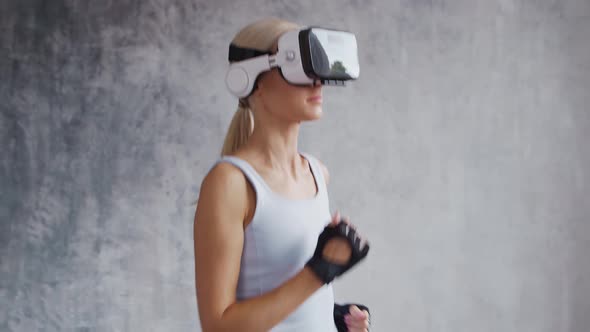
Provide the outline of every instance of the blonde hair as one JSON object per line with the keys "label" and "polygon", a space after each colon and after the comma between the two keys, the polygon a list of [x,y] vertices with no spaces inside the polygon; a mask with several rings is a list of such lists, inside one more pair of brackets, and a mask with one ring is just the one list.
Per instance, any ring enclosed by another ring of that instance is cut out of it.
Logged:
{"label": "blonde hair", "polygon": [[[282,34],[288,31],[299,28],[298,24],[272,17],[250,23],[237,33],[231,42],[237,46],[255,49],[262,51],[275,51],[277,41]],[[237,110],[232,119],[225,137],[221,153],[222,156],[232,154],[245,144],[246,144],[254,128],[254,121],[251,109],[247,99],[239,99]]]}

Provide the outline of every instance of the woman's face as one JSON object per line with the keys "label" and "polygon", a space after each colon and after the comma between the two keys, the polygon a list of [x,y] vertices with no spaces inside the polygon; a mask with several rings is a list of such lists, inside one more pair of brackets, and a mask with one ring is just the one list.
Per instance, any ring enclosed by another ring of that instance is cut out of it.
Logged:
{"label": "woman's face", "polygon": [[314,120],[319,119],[322,114],[322,94],[321,85],[313,86],[298,86],[292,85],[286,82],[277,68],[275,68],[270,71],[266,72],[259,76],[258,81],[258,86],[253,95],[256,98],[257,112],[263,112],[283,120],[296,122]]}

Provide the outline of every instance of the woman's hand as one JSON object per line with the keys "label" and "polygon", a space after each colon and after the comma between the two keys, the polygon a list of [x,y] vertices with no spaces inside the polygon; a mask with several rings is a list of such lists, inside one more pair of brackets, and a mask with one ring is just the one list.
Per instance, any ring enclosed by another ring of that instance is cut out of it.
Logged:
{"label": "woman's hand", "polygon": [[[349,244],[345,239],[339,238],[334,238],[329,241],[324,248],[323,252],[323,256],[328,260],[335,263],[340,264],[345,264],[349,259],[351,255],[351,248]],[[336,226],[340,222],[341,218],[340,213],[336,212],[333,216],[331,221],[330,226]]]}
{"label": "woman's hand", "polygon": [[331,283],[335,278],[340,276],[345,273],[356,265],[366,257],[370,249],[368,242],[358,234],[355,227],[345,218],[341,219],[339,213],[335,213],[330,224],[325,227],[323,231],[319,234],[315,250],[312,256],[304,266],[309,268],[326,284]]}
{"label": "woman's hand", "polygon": [[[324,257],[330,261],[339,264],[345,264],[349,259],[351,255],[351,248],[349,244],[345,239],[340,238],[336,238],[330,240],[326,245],[323,251]],[[340,213],[337,210],[332,217],[332,220],[329,226],[334,226],[338,225],[341,220],[352,228],[356,230],[356,227],[350,223],[350,219],[347,217],[341,217]],[[367,242],[365,238],[359,235],[361,240],[361,244]]]}
{"label": "woman's hand", "polygon": [[361,311],[356,305],[350,305],[349,313],[344,316],[344,319],[347,326],[349,332],[368,332],[370,323],[369,322],[369,315],[368,311],[364,310]]}

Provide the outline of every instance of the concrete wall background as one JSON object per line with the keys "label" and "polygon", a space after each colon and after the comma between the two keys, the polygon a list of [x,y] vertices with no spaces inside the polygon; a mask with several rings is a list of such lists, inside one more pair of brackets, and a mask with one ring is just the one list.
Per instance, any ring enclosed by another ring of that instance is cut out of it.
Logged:
{"label": "concrete wall background", "polygon": [[223,80],[228,42],[242,25],[266,15],[280,16],[300,23],[339,27],[356,32],[360,47],[361,79],[344,89],[325,88],[325,118],[302,129],[301,148],[320,157],[332,172],[332,208],[347,213],[374,245],[368,261],[335,284],[337,300],[365,303],[372,308],[375,331],[447,331],[582,332],[590,330],[590,198],[590,0],[407,1],[215,1],[159,0],[79,1],[8,0],[0,2],[0,149],[0,331],[199,331],[193,280],[192,218],[200,181],[217,154],[236,103],[225,90]]}

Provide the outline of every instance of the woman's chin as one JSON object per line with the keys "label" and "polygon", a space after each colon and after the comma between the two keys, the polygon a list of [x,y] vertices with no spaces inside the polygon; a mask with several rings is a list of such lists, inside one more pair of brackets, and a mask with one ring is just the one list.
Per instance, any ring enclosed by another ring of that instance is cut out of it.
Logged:
{"label": "woman's chin", "polygon": [[315,105],[309,109],[308,113],[310,117],[311,117],[314,119],[318,119],[322,117],[323,113],[323,109],[321,104],[319,105]]}
{"label": "woman's chin", "polygon": [[297,117],[297,121],[312,121],[317,120],[321,118],[323,114],[323,110],[321,105],[319,104],[317,105],[307,105],[306,107],[299,109],[299,111],[296,117]]}
{"label": "woman's chin", "polygon": [[323,111],[321,107],[317,108],[312,111],[307,113],[306,116],[306,120],[309,121],[319,120],[322,116],[323,115]]}

